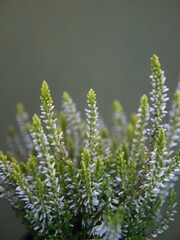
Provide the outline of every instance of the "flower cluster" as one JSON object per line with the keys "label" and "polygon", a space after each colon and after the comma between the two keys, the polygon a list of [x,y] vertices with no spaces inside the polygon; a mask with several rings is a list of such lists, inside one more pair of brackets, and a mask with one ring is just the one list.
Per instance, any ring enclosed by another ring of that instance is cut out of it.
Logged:
{"label": "flower cluster", "polygon": [[152,73],[151,77],[152,89],[149,99],[145,94],[141,98],[137,114],[133,114],[128,123],[122,105],[116,100],[113,104],[112,120],[113,120],[112,132],[107,129],[98,115],[98,110],[95,92],[91,89],[87,95],[86,119],[82,120],[75,104],[68,93],[64,93],[62,99],[62,112],[55,111],[53,102],[47,82],[43,82],[41,90],[41,115],[34,115],[31,122],[22,104],[18,104],[17,115],[18,131],[11,127],[9,132],[8,141],[10,152],[4,154],[0,152],[0,195],[8,201],[34,238],[38,240],[100,239],[107,240],[146,240],[154,238],[165,230],[175,214],[176,194],[173,187],[178,177],[180,166],[180,152],[178,148],[180,140],[180,83],[173,97],[168,122],[165,116],[168,112],[166,111],[167,93],[168,89],[165,85],[165,78],[157,56],[153,55],[151,59]]}

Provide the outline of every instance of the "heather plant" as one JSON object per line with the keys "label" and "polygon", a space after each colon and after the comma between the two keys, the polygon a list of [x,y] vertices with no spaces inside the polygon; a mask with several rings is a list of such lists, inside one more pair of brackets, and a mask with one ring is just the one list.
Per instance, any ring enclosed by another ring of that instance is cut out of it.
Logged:
{"label": "heather plant", "polygon": [[154,238],[168,228],[169,221],[173,220],[176,203],[176,194],[174,188],[174,184],[178,177],[180,162],[179,144],[180,140],[180,83],[173,97],[169,114],[166,109],[166,103],[169,99],[167,95],[168,89],[165,84],[165,78],[157,56],[153,55],[151,59],[152,73],[150,77],[152,86],[149,99],[145,94],[141,97],[139,107],[136,114],[133,114],[129,122],[121,105],[117,100],[113,102],[113,111],[112,116],[113,122],[112,129],[108,130],[102,120],[98,116],[98,110],[95,92],[91,89],[87,95],[86,120],[82,119],[71,97],[65,92],[62,98],[62,108],[60,112],[54,110],[53,102],[47,82],[43,82],[41,90],[41,116],[34,115],[31,122],[22,104],[18,104],[17,115],[18,131],[13,128],[10,129],[8,138],[9,152],[0,154],[0,174],[1,196],[7,200],[35,239],[40,240],[55,240],[60,239],[65,240],[92,239],[115,240],[146,240]]}

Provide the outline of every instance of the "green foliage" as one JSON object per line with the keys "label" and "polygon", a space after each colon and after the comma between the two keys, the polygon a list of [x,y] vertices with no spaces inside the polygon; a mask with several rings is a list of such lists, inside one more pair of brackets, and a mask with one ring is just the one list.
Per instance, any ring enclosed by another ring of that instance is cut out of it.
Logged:
{"label": "green foliage", "polygon": [[151,77],[152,88],[149,101],[146,95],[142,96],[137,113],[133,114],[128,124],[122,105],[117,100],[113,102],[112,122],[113,120],[112,132],[105,127],[102,120],[98,118],[98,110],[95,92],[91,89],[87,95],[86,119],[82,120],[81,116],[69,94],[65,92],[62,98],[62,109],[60,113],[54,110],[53,100],[47,83],[43,82],[41,90],[41,116],[34,114],[31,122],[22,104],[18,104],[17,113],[18,131],[11,127],[9,131],[8,142],[11,151],[6,154],[0,153],[0,196],[6,198],[36,240],[45,240],[94,239],[113,240],[147,240],[155,237],[166,229],[169,223],[173,219],[176,195],[173,186],[178,177],[180,165],[180,153],[179,149],[180,135],[180,83],[173,97],[168,122],[164,120],[166,114],[167,88],[165,84],[165,78],[157,56],[153,55],[151,59],[152,73]]}

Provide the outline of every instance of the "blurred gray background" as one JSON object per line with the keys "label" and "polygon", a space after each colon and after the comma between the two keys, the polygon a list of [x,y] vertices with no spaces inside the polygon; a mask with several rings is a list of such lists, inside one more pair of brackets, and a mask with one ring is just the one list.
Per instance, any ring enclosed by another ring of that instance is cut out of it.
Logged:
{"label": "blurred gray background", "polygon": [[[0,0],[0,122],[0,149],[6,150],[6,136],[8,126],[15,123],[16,102],[23,102],[31,116],[34,112],[39,113],[39,99],[41,83],[45,79],[51,88],[56,107],[60,107],[62,93],[64,90],[68,91],[82,112],[85,107],[85,103],[87,91],[92,88],[96,91],[100,113],[108,124],[110,124],[111,104],[115,97],[121,101],[128,115],[137,109],[140,96],[144,93],[148,94],[150,90],[150,63],[149,58],[154,52],[159,56],[167,77],[167,84],[170,89],[170,96],[175,89],[180,68],[179,62],[180,58],[180,0],[164,0],[152,1],[136,0],[132,1],[96,0],[50,0]],[[4,200],[0,200],[0,240],[19,240],[25,230]],[[158,238],[165,240],[178,240],[180,235],[179,223],[180,219],[180,213],[171,225],[171,228]],[[177,185],[179,203],[180,201],[180,192]]]}

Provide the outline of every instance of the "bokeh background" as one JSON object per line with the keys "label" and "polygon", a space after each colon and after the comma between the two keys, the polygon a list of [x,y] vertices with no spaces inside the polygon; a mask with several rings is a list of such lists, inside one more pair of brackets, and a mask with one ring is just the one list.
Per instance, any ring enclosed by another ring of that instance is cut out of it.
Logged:
{"label": "bokeh background", "polygon": [[[41,83],[45,79],[51,88],[56,107],[60,109],[62,91],[68,91],[82,112],[85,107],[85,103],[87,91],[92,88],[96,91],[100,113],[104,118],[108,125],[110,125],[111,103],[116,98],[121,101],[128,115],[137,109],[140,96],[144,93],[149,93],[150,89],[150,63],[149,58],[155,52],[160,58],[162,67],[165,71],[171,97],[176,86],[180,66],[179,62],[180,58],[180,0],[165,0],[151,1],[137,0],[131,1],[115,0],[50,0],[0,0],[0,149],[6,150],[6,136],[8,126],[15,123],[16,102],[23,102],[31,116],[34,112],[39,113],[39,99]],[[0,240],[19,240],[25,230],[4,200],[0,200]],[[175,222],[171,223],[171,228],[158,238],[165,240],[178,240],[180,235],[180,215],[176,215]],[[178,201],[180,202],[180,192],[177,185],[178,195]]]}

